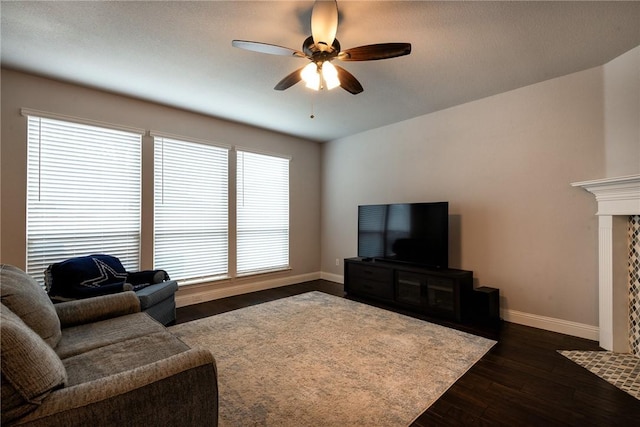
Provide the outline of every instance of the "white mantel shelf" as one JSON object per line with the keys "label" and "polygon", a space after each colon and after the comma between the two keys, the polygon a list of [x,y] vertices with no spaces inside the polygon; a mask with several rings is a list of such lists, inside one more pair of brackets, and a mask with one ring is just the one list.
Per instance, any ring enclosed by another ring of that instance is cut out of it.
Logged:
{"label": "white mantel shelf", "polygon": [[640,175],[630,175],[628,176],[587,181],[572,183],[571,185],[575,187],[581,187],[595,195],[598,206],[597,215],[635,215],[640,214]]}
{"label": "white mantel shelf", "polygon": [[598,206],[596,214],[599,218],[599,326],[600,346],[605,349],[617,352],[628,352],[628,345],[619,343],[627,341],[628,331],[626,331],[627,337],[621,337],[619,332],[614,330],[614,319],[616,315],[613,303],[613,250],[612,217],[619,215],[640,215],[640,174],[620,177],[595,180],[572,183],[573,187],[580,187],[595,195]]}

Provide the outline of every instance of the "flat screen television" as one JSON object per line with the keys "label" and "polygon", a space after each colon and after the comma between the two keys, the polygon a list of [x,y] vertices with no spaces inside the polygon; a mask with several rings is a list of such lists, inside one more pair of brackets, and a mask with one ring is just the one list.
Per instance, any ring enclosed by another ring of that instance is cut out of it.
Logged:
{"label": "flat screen television", "polygon": [[433,268],[448,268],[448,202],[433,202],[431,203],[416,203],[364,205],[358,207],[358,257],[410,263]]}

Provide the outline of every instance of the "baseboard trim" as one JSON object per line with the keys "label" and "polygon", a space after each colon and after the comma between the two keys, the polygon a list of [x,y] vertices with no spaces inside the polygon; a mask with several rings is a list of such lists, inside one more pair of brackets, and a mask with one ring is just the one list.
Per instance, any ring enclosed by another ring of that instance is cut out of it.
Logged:
{"label": "baseboard trim", "polygon": [[320,272],[320,279],[330,281],[337,283],[344,284],[344,276],[331,273],[324,272]]}
{"label": "baseboard trim", "polygon": [[319,272],[310,273],[293,276],[283,277],[246,283],[237,283],[229,282],[222,284],[213,284],[209,286],[199,286],[197,291],[184,290],[184,294],[180,295],[180,289],[176,295],[176,306],[181,307],[223,298],[264,290],[320,279],[322,274]]}
{"label": "baseboard trim", "polygon": [[503,320],[514,323],[546,330],[587,339],[595,341],[599,341],[599,328],[596,326],[588,325],[570,321],[527,313],[513,310],[503,309],[501,313]]}

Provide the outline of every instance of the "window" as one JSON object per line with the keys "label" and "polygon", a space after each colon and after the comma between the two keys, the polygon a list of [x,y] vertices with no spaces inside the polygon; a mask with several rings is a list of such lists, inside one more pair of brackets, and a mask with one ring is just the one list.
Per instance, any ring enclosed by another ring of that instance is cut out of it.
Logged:
{"label": "window", "polygon": [[289,159],[243,151],[237,151],[237,274],[241,275],[289,268]]}
{"label": "window", "polygon": [[[182,284],[289,269],[289,158],[240,150],[236,151],[236,210],[229,207],[229,148],[205,142],[152,133],[154,140],[154,189],[153,252],[154,268],[163,269]],[[127,270],[139,270],[141,243],[141,178],[142,172],[141,145],[144,131],[24,109],[23,114],[28,117],[27,272],[42,283],[47,266],[76,256],[104,253],[118,257]],[[229,214],[234,214],[236,237],[230,246],[236,250],[236,257],[229,256]]]}
{"label": "window", "polygon": [[28,115],[27,240],[27,272],[42,284],[44,280],[44,271],[49,265],[72,257],[100,253],[117,256],[127,269],[137,269],[139,265],[140,237],[141,163],[141,133],[137,133],[36,116]]}
{"label": "window", "polygon": [[183,282],[189,280],[204,280],[228,275],[228,149],[202,143],[183,141],[154,135],[154,267],[168,271],[172,278]]}

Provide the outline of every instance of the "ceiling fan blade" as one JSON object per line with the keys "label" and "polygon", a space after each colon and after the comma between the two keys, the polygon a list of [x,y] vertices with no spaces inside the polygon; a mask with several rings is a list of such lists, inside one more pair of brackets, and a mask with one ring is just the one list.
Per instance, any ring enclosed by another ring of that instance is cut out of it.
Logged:
{"label": "ceiling fan blade", "polygon": [[343,68],[334,64],[335,67],[338,72],[338,79],[340,80],[340,84],[343,89],[349,92],[355,96],[363,91],[363,87],[359,82],[353,75]]}
{"label": "ceiling fan blade", "polygon": [[232,46],[235,47],[251,51],[268,54],[284,56],[292,56],[306,58],[306,56],[303,52],[288,48],[276,45],[251,41],[239,40],[232,40]]}
{"label": "ceiling fan blade", "polygon": [[301,67],[288,75],[279,82],[273,89],[278,90],[282,91],[285,90],[299,82],[302,78],[301,77],[301,72],[304,67]]}
{"label": "ceiling fan blade", "polygon": [[338,24],[338,15],[337,2],[334,0],[316,0],[312,9],[311,22],[311,30],[313,39],[316,46],[323,52],[330,50],[336,35]]}
{"label": "ceiling fan blade", "polygon": [[337,58],[344,61],[364,61],[386,59],[407,55],[411,53],[411,43],[384,43],[382,44],[376,44],[357,47],[348,49],[339,53]]}

